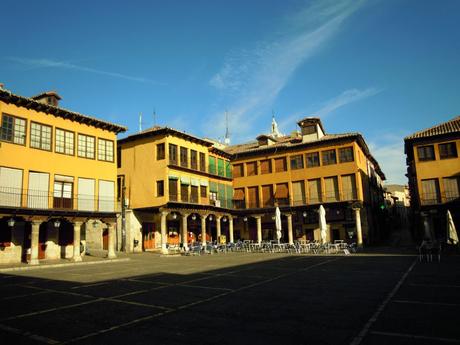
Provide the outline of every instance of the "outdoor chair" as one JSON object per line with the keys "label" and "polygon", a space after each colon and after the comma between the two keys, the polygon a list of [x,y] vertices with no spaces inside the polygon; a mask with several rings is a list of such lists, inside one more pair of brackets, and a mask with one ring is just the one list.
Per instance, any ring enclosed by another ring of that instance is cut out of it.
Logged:
{"label": "outdoor chair", "polygon": [[441,244],[437,242],[427,241],[429,240],[424,240],[418,248],[419,254],[419,260],[421,263],[424,259],[428,262],[432,262],[433,260],[433,256],[437,257],[438,258],[438,262],[440,262],[441,258]]}

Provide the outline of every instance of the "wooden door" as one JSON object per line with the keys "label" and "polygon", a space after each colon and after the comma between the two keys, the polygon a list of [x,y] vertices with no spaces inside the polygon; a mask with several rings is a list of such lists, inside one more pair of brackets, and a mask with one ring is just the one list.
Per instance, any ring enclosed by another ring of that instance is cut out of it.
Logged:
{"label": "wooden door", "polygon": [[40,227],[39,234],[38,253],[38,259],[41,260],[41,259],[45,259],[46,255],[46,250],[47,232],[46,223],[45,223]]}
{"label": "wooden door", "polygon": [[155,224],[153,223],[144,223],[142,224],[143,242],[143,248],[144,250],[149,249],[154,249],[155,247]]}
{"label": "wooden door", "polygon": [[104,250],[108,250],[108,230],[106,227],[103,231],[102,235],[103,249]]}

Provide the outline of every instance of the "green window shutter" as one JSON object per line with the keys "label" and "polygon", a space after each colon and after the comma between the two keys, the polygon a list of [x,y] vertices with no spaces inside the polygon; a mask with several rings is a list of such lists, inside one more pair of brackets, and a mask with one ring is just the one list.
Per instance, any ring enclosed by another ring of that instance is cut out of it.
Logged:
{"label": "green window shutter", "polygon": [[216,174],[216,164],[215,157],[209,156],[209,173],[212,174]]}
{"label": "green window shutter", "polygon": [[221,207],[226,207],[226,205],[225,200],[226,202],[225,193],[225,187],[227,187],[223,184],[218,184],[218,200],[220,200]]}
{"label": "green window shutter", "polygon": [[217,183],[215,182],[210,181],[209,184],[209,191],[212,192],[218,192]]}
{"label": "green window shutter", "polygon": [[229,161],[227,161],[225,162],[226,170],[225,168],[226,172],[226,177],[231,178],[232,176],[232,167]]}
{"label": "green window shutter", "polygon": [[226,185],[226,191],[227,207],[229,208],[233,208],[233,202],[232,204],[233,194],[233,187],[230,185]]}
{"label": "green window shutter", "polygon": [[221,176],[225,176],[224,163],[223,159],[219,158],[218,159],[218,175]]}

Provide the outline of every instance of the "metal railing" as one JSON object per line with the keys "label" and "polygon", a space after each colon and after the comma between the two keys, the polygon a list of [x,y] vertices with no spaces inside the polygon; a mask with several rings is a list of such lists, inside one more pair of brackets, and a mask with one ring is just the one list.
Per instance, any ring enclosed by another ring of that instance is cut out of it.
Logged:
{"label": "metal railing", "polygon": [[95,212],[119,212],[119,208],[114,197],[96,197],[92,195],[87,195],[79,194],[75,195],[71,194],[60,194],[37,190],[12,188],[13,187],[0,187],[0,207],[11,207],[37,209],[60,210],[73,210]]}

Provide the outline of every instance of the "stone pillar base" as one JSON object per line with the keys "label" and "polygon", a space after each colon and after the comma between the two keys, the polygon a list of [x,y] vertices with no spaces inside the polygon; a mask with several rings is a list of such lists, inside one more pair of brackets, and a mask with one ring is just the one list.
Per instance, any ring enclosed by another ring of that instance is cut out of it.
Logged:
{"label": "stone pillar base", "polygon": [[39,260],[37,259],[32,259],[30,260],[29,260],[28,264],[31,265],[39,265]]}
{"label": "stone pillar base", "polygon": [[75,256],[77,257],[73,257],[72,256],[71,261],[76,262],[80,262],[82,261],[82,257],[80,256]]}

